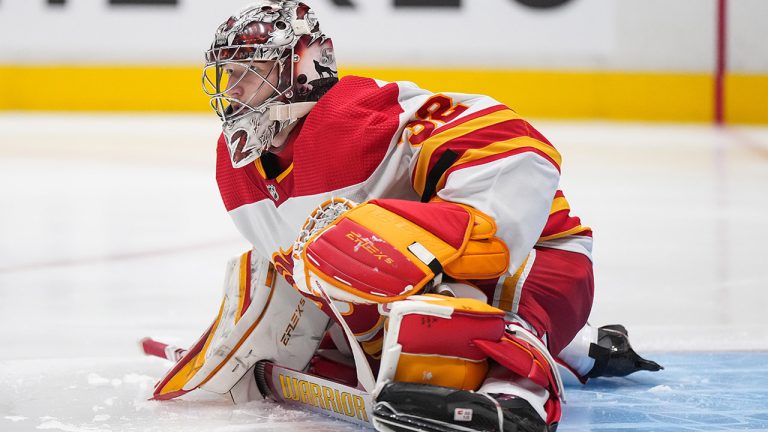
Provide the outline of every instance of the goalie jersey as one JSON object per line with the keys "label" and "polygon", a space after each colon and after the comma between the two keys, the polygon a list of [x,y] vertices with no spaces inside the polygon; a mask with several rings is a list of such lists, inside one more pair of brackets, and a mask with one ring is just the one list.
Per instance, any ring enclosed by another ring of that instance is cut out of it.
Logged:
{"label": "goalie jersey", "polygon": [[[250,165],[237,169],[232,167],[223,137],[219,139],[217,154],[217,182],[226,208],[240,232],[253,246],[254,252],[276,262],[286,258],[306,218],[317,206],[331,198],[345,198],[358,202],[379,198],[427,201],[435,198],[471,206],[494,218],[498,227],[497,235],[510,249],[510,273],[521,267],[535,246],[566,250],[590,256],[592,241],[590,228],[581,225],[579,218],[572,216],[568,202],[558,188],[561,160],[560,154],[536,129],[509,108],[487,96],[450,93],[432,93],[407,82],[389,83],[367,78],[349,76],[340,80],[316,105],[289,139],[294,139],[293,164],[280,173],[273,155],[267,153]],[[498,290],[486,293],[492,305],[508,310],[516,309]]]}

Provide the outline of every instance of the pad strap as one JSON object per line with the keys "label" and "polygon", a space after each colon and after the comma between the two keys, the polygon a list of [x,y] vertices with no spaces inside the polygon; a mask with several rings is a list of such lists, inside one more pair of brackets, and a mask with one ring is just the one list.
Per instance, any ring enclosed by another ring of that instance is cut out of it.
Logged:
{"label": "pad strap", "polygon": [[559,420],[561,415],[561,407],[560,402],[564,400],[564,393],[562,381],[555,362],[540,342],[526,330],[518,327],[511,332],[507,332],[504,337],[496,341],[477,339],[473,341],[480,350],[507,369],[518,375],[529,379],[536,384],[548,390],[549,394],[549,399],[545,405],[548,425]]}

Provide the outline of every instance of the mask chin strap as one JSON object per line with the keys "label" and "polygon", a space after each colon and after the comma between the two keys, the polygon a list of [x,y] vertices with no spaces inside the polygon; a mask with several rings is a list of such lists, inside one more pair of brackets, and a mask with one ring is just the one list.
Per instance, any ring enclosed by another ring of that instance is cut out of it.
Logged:
{"label": "mask chin strap", "polygon": [[317,102],[299,102],[297,103],[285,104],[270,106],[269,109],[269,120],[281,122],[287,121],[291,123],[308,114]]}

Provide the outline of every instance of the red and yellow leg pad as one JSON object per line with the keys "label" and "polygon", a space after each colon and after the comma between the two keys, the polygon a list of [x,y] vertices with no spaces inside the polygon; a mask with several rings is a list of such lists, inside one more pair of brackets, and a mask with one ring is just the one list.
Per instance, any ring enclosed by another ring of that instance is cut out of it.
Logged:
{"label": "red and yellow leg pad", "polygon": [[390,381],[420,383],[466,390],[478,390],[488,376],[489,361],[493,361],[508,370],[512,376],[526,378],[549,392],[549,398],[544,407],[549,423],[559,420],[562,385],[553,360],[541,342],[523,329],[508,329],[504,311],[477,300],[428,294],[409,298],[380,308],[389,318],[377,384],[377,390]]}

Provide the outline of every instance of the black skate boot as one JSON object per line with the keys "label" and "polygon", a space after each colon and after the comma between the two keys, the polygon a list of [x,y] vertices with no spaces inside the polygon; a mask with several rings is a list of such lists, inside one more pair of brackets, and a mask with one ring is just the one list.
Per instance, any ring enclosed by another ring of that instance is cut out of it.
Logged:
{"label": "black skate boot", "polygon": [[485,394],[443,387],[420,384],[398,382],[387,384],[379,394],[374,403],[373,417],[375,430],[403,432],[407,431],[442,432],[462,431],[467,432],[485,431],[490,432],[555,432],[557,423],[548,427],[536,411],[526,400],[511,395]]}
{"label": "black skate boot", "polygon": [[640,357],[632,348],[628,339],[628,333],[625,327],[621,325],[606,325],[598,329],[598,341],[590,345],[589,354],[595,361],[594,366],[586,376],[587,378],[606,377],[623,377],[638,371],[658,371],[664,368],[657,363]]}

